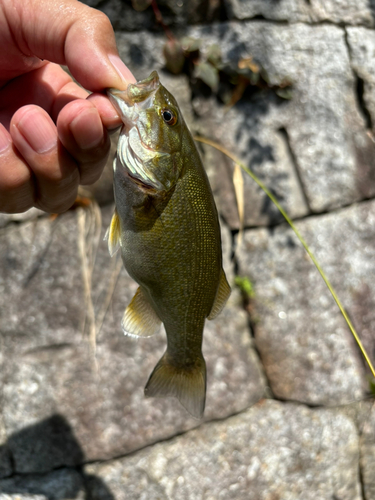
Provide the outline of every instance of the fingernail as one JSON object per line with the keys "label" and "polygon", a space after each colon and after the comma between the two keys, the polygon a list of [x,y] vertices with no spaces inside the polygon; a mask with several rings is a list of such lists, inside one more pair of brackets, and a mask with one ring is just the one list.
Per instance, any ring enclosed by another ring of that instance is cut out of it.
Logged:
{"label": "fingernail", "polygon": [[39,154],[46,153],[56,146],[57,142],[57,134],[55,128],[49,119],[38,111],[30,110],[22,117],[17,126],[19,131],[33,150]]}
{"label": "fingernail", "polygon": [[112,64],[123,81],[127,84],[136,82],[135,78],[131,72],[123,62],[118,55],[110,54],[108,57]]}
{"label": "fingernail", "polygon": [[87,109],[81,112],[70,124],[70,129],[79,147],[83,150],[92,149],[100,145],[103,140],[103,126],[97,110],[94,108],[91,109]]}
{"label": "fingernail", "polygon": [[9,133],[8,134],[6,130],[0,123],[0,154],[4,152],[10,147],[11,143],[11,139]]}

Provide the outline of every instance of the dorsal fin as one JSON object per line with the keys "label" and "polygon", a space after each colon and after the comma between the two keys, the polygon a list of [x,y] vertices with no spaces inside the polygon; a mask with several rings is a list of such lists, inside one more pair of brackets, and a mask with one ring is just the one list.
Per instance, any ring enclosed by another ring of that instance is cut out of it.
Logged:
{"label": "dorsal fin", "polygon": [[120,221],[116,208],[112,217],[111,222],[106,232],[104,239],[108,241],[108,248],[111,258],[117,252],[121,245],[121,236]]}
{"label": "dorsal fin", "polygon": [[124,313],[121,325],[125,335],[135,336],[150,337],[159,331],[161,323],[161,321],[157,315],[153,308],[143,294],[139,286],[133,298]]}
{"label": "dorsal fin", "polygon": [[222,268],[220,276],[219,284],[216,295],[215,300],[209,315],[207,319],[210,320],[216,318],[223,309],[231,293],[231,289],[227,281],[225,273]]}

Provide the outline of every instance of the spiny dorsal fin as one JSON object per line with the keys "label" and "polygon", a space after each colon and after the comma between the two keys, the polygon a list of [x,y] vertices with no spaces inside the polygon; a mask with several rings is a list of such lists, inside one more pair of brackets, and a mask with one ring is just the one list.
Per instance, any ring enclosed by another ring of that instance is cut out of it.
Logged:
{"label": "spiny dorsal fin", "polygon": [[168,352],[166,352],[155,367],[149,378],[144,391],[146,397],[176,397],[187,411],[194,417],[198,419],[202,418],[205,406],[206,386],[206,367],[204,359],[202,355],[198,358],[193,366],[176,366],[170,362]]}
{"label": "spiny dorsal fin", "polygon": [[144,296],[139,286],[133,298],[124,313],[121,325],[125,335],[135,336],[150,337],[159,331],[161,323],[161,321],[148,301]]}
{"label": "spiny dorsal fin", "polygon": [[225,273],[222,268],[221,272],[218,289],[216,295],[215,300],[207,320],[211,320],[216,318],[223,309],[231,293],[231,289],[227,281]]}
{"label": "spiny dorsal fin", "polygon": [[112,217],[110,225],[107,230],[104,239],[108,241],[108,247],[111,258],[117,252],[121,245],[121,237],[120,220],[116,208]]}

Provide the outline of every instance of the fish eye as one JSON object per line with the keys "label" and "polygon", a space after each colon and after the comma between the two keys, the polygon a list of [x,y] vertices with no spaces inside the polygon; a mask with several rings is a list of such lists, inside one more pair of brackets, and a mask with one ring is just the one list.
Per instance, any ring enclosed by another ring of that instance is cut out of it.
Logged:
{"label": "fish eye", "polygon": [[176,124],[177,120],[177,119],[176,115],[170,110],[168,109],[164,109],[161,111],[161,115],[163,119],[167,124],[172,126]]}

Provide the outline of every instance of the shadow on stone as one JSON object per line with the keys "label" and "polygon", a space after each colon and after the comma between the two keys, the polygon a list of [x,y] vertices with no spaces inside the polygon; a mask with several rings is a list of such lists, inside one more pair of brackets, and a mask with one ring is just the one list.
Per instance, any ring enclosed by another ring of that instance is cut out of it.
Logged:
{"label": "shadow on stone", "polygon": [[372,16],[375,22],[375,0],[369,0],[369,7],[371,11]]}
{"label": "shadow on stone", "polygon": [[11,435],[6,443],[0,447],[0,456],[9,461],[9,467],[3,467],[4,471],[8,470],[7,477],[0,481],[0,493],[15,494],[26,494],[43,495],[49,500],[81,499],[92,500],[94,492],[96,500],[114,500],[113,496],[101,479],[92,475],[85,475],[82,470],[84,455],[78,442],[75,437],[70,425],[63,416],[56,414],[34,425],[25,428]]}

